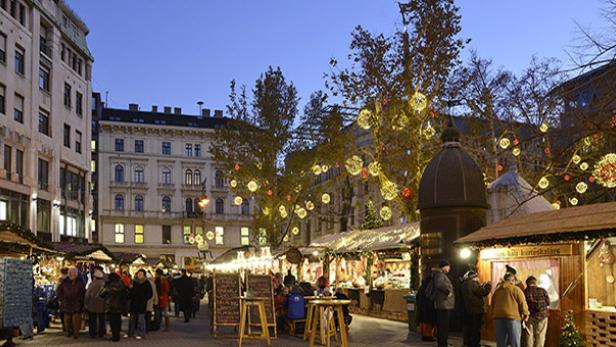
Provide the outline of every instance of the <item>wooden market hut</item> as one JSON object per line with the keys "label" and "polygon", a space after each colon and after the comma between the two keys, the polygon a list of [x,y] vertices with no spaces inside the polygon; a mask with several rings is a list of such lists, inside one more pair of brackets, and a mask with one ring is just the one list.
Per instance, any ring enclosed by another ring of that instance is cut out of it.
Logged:
{"label": "wooden market hut", "polygon": [[61,253],[55,250],[54,250],[52,246],[47,242],[37,238],[32,232],[18,225],[2,223],[0,226],[0,257],[28,257],[34,254],[48,254],[53,255]]}
{"label": "wooden market hut", "polygon": [[[455,241],[458,247],[471,247],[478,250],[477,265],[481,281],[490,281],[494,286],[504,273],[506,263],[517,269],[519,279],[523,281],[531,274],[539,278],[539,285],[547,289],[553,303],[550,309],[546,347],[558,346],[560,331],[566,312],[572,311],[578,328],[585,334],[587,346],[616,347],[616,282],[614,278],[616,243],[616,202],[610,202],[536,213],[512,217],[482,228]],[[487,319],[482,334],[484,339],[494,340],[494,328],[491,319]],[[488,303],[488,318],[492,314],[490,297]]]}
{"label": "wooden market hut", "polygon": [[112,263],[115,259],[113,253],[101,244],[93,243],[56,242],[52,242],[52,247],[57,251],[63,253],[66,258],[70,260],[81,261],[90,261],[106,263]]}

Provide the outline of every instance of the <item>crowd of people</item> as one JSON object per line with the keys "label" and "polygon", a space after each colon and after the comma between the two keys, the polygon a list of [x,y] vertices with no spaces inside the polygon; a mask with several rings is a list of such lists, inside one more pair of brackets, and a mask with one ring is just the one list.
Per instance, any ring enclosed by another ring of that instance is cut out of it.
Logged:
{"label": "crowd of people", "polygon": [[153,274],[143,269],[138,270],[133,278],[126,269],[105,274],[102,267],[96,266],[87,282],[80,276],[77,268],[62,268],[57,290],[57,296],[63,332],[69,337],[79,338],[82,327],[82,318],[87,317],[88,334],[92,338],[105,338],[108,324],[112,341],[119,341],[122,329],[122,316],[128,316],[128,327],[123,338],[143,339],[148,332],[160,330],[164,322],[164,332],[170,329],[170,306],[173,301],[176,318],[182,310],[186,324],[195,315],[199,308],[199,304],[206,291],[206,278],[192,277],[184,270],[173,276],[168,275],[160,268]]}
{"label": "crowd of people", "polygon": [[[423,341],[436,341],[439,347],[448,347],[448,340],[450,316],[456,307],[460,307],[464,313],[462,321],[464,329],[463,341],[465,347],[480,347],[480,335],[482,324],[486,318],[486,306],[485,299],[492,291],[492,285],[488,282],[481,283],[477,271],[469,270],[461,279],[459,285],[454,285],[449,276],[450,264],[446,261],[441,261],[437,268],[425,275],[417,295],[417,319]],[[546,290],[537,286],[537,279],[533,276],[527,277],[525,285],[516,278],[517,271],[507,264],[504,277],[497,283],[492,296],[492,318],[494,323],[497,347],[518,347],[522,345],[529,347],[544,347],[545,341],[550,301]]]}

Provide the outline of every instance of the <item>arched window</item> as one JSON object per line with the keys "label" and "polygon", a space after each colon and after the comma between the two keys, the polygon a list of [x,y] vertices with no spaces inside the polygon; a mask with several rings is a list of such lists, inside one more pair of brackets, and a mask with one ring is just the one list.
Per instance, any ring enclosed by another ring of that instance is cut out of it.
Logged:
{"label": "arched window", "polygon": [[162,199],[162,208],[164,212],[167,212],[171,210],[171,200],[169,196],[163,196]]}
{"label": "arched window", "polygon": [[116,210],[124,210],[124,199],[123,195],[119,194],[118,193],[115,197],[115,204],[114,206]]}
{"label": "arched window", "polygon": [[144,168],[139,166],[135,168],[134,175],[134,182],[137,183],[143,183],[144,181]]}
{"label": "arched window", "polygon": [[192,171],[189,169],[188,168],[185,172],[185,175],[184,184],[189,185],[193,184],[192,183]]}
{"label": "arched window", "polygon": [[124,167],[121,165],[119,164],[115,166],[115,181],[118,182],[124,182]]}
{"label": "arched window", "polygon": [[250,213],[250,203],[248,200],[244,200],[241,205],[241,215],[249,215]]}
{"label": "arched window", "polygon": [[194,184],[197,185],[201,184],[201,174],[200,170],[196,169],[194,172]]}
{"label": "arched window", "polygon": [[217,198],[215,204],[215,213],[218,214],[224,214],[224,199],[220,198]]}
{"label": "arched window", "polygon": [[171,171],[170,169],[165,167],[162,171],[161,182],[161,183],[166,185],[171,184]]}
{"label": "arched window", "polygon": [[215,186],[218,188],[223,188],[224,186],[224,176],[221,170],[216,170],[215,175]]}
{"label": "arched window", "polygon": [[193,210],[193,203],[191,198],[187,198],[185,201],[185,205],[186,213],[191,214],[192,214]]}
{"label": "arched window", "polygon": [[144,201],[143,196],[139,195],[138,194],[135,198],[135,203],[134,207],[135,211],[143,211],[144,209]]}

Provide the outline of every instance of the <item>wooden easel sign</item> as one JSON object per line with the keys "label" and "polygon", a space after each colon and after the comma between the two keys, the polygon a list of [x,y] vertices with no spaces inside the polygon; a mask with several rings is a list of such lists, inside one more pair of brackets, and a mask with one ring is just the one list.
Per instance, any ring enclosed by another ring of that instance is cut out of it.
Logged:
{"label": "wooden easel sign", "polygon": [[[246,278],[246,287],[247,292],[252,292],[252,295],[257,298],[261,298],[265,299],[265,307],[267,319],[267,326],[274,329],[273,337],[277,338],[277,330],[275,309],[274,302],[272,280],[270,275],[256,275],[248,274]],[[249,321],[251,326],[260,326],[258,311],[252,306],[249,316]]]}
{"label": "wooden easel sign", "polygon": [[233,337],[236,335],[220,335],[218,331],[218,327],[232,327],[237,328],[240,324],[240,295],[241,291],[239,273],[223,274],[214,272],[213,277],[212,319],[211,330],[213,336],[218,337]]}

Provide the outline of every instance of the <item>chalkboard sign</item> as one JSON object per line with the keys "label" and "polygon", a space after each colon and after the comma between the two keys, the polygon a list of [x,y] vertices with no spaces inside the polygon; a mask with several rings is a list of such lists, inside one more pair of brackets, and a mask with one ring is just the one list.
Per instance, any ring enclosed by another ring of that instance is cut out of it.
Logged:
{"label": "chalkboard sign", "polygon": [[213,320],[212,328],[215,334],[216,332],[216,326],[239,326],[240,320],[240,282],[238,273],[228,274],[222,274],[214,273],[213,278]]}
{"label": "chalkboard sign", "polygon": [[[274,327],[274,336],[276,336],[276,324],[272,280],[271,276],[267,275],[252,275],[248,274],[246,280],[246,284],[247,290],[252,296],[265,299],[265,307],[268,326]],[[250,307],[250,318],[251,325],[258,326],[260,325],[258,310],[256,307]]]}

